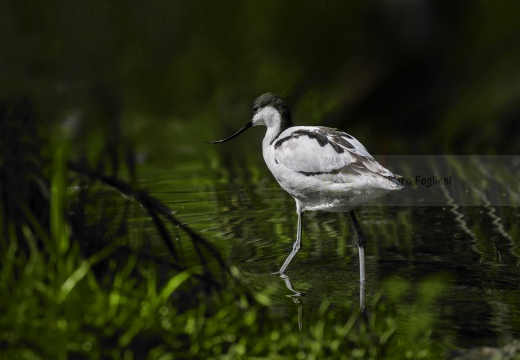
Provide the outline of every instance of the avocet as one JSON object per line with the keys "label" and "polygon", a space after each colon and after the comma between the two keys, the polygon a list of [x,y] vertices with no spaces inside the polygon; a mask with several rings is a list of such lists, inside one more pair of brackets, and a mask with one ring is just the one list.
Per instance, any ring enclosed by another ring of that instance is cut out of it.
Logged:
{"label": "avocet", "polygon": [[291,112],[284,101],[272,93],[266,93],[255,99],[252,110],[253,116],[251,121],[233,135],[225,139],[211,142],[213,144],[229,141],[251,127],[265,124],[267,130],[262,145],[263,157],[269,169],[282,188],[295,199],[298,218],[297,235],[292,251],[278,272],[283,276],[290,263],[300,249],[301,243],[303,212],[310,211],[349,212],[358,236],[358,243],[360,270],[360,282],[365,283],[365,273],[364,249],[366,240],[354,212],[354,207],[369,200],[379,197],[391,191],[399,190],[403,187],[394,174],[379,164],[359,141],[352,136],[340,130],[321,126],[292,126]]}

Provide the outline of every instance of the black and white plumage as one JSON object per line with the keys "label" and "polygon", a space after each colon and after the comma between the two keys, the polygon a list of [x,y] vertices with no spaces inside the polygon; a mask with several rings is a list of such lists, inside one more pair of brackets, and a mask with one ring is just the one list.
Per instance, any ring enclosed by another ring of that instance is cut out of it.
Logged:
{"label": "black and white plumage", "polygon": [[297,237],[291,253],[282,266],[279,272],[283,276],[287,267],[300,248],[303,212],[310,211],[350,212],[358,235],[358,247],[360,259],[360,280],[363,284],[365,279],[364,258],[365,238],[353,211],[353,207],[369,200],[382,196],[390,191],[399,190],[402,186],[391,172],[379,164],[359,141],[352,136],[340,130],[326,127],[306,126],[293,126],[290,112],[286,104],[274,94],[266,93],[257,98],[253,105],[253,118],[249,123],[232,136],[226,139],[212,142],[219,143],[227,141],[235,137],[252,126],[264,125],[268,128],[262,143],[263,157],[268,167],[279,184],[285,190],[295,199],[298,217]]}

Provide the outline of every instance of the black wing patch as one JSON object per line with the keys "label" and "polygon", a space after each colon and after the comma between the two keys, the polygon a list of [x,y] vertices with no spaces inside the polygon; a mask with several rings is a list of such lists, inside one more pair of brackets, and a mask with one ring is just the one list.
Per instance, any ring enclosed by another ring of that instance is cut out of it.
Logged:
{"label": "black wing patch", "polygon": [[344,152],[344,148],[351,149],[355,149],[354,145],[344,138],[344,136],[352,139],[353,137],[345,133],[333,130],[329,132],[321,129],[316,131],[299,130],[295,131],[288,136],[278,140],[275,143],[274,148],[277,149],[285,142],[292,139],[296,139],[302,136],[307,136],[308,138],[316,140],[321,147],[328,145],[330,145],[336,152],[340,154]]}
{"label": "black wing patch", "polygon": [[334,169],[330,171],[326,172],[312,172],[298,171],[298,173],[299,173],[306,176],[314,176],[328,174],[337,174],[341,172],[342,170],[342,168],[338,168],[340,169]]}

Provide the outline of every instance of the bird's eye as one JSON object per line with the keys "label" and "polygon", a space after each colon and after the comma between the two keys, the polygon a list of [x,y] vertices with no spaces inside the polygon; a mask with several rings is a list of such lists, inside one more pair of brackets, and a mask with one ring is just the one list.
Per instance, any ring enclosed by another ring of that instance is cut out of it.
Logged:
{"label": "bird's eye", "polygon": [[254,113],[256,113],[258,110],[258,106],[253,106],[252,111]]}

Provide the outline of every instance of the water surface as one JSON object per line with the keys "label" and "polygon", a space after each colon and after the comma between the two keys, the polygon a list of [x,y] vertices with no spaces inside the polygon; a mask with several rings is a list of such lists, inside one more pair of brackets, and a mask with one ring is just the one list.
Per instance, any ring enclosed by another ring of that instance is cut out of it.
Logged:
{"label": "water surface", "polygon": [[[242,281],[253,291],[272,290],[273,310],[292,318],[299,313],[301,324],[295,323],[295,331],[313,317],[317,308],[326,298],[334,304],[350,302],[356,307],[359,300],[359,265],[355,231],[348,214],[326,213],[305,213],[303,232],[303,247],[287,270],[294,291],[288,288],[286,282],[275,274],[291,250],[295,236],[297,219],[294,200],[282,190],[268,172],[253,165],[244,173],[223,173],[213,168],[187,161],[171,168],[154,167],[143,173],[141,184],[175,211],[175,216],[203,235],[219,248],[228,264],[238,267]],[[433,277],[442,279],[446,287],[434,305],[434,312],[440,321],[438,330],[452,335],[457,346],[502,345],[520,336],[520,268],[519,264],[520,212],[516,206],[384,206],[376,204],[359,208],[355,211],[367,238],[366,255],[366,300],[368,305],[377,292],[385,291],[384,284],[389,280],[405,280],[413,286],[400,306],[403,310],[421,296],[414,285]]]}

